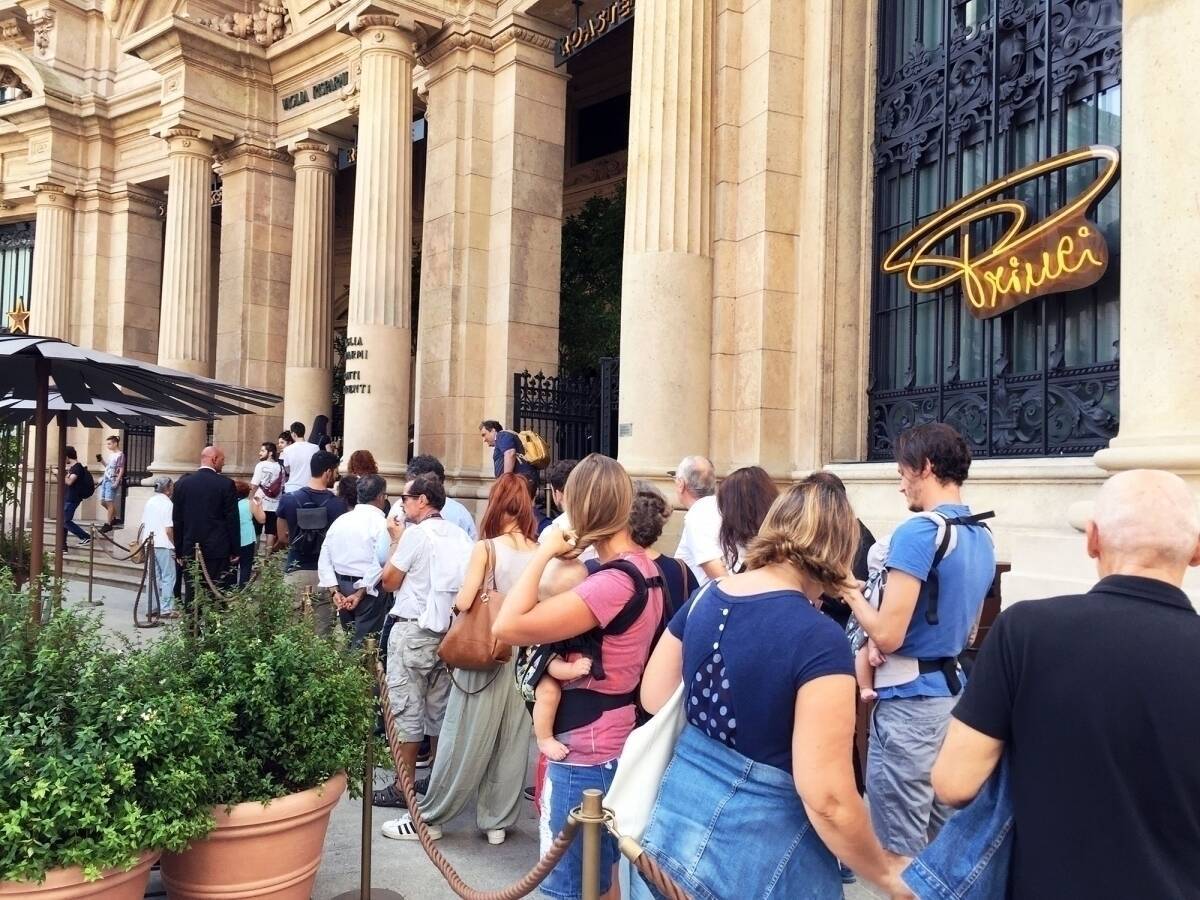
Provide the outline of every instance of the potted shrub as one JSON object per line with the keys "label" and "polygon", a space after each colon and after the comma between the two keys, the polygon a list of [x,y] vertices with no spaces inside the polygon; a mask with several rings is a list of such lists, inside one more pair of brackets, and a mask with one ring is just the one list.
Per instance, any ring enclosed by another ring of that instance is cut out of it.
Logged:
{"label": "potted shrub", "polygon": [[273,566],[224,607],[207,611],[196,635],[183,628],[159,642],[154,651],[159,669],[182,673],[188,688],[225,714],[227,728],[225,755],[206,795],[217,824],[213,832],[184,851],[163,854],[162,873],[171,900],[264,896],[308,900],[316,876],[330,814],[346,787],[349,772],[353,794],[361,781],[366,736],[374,721],[374,702],[370,681],[359,654],[350,652],[339,634],[327,639],[316,635],[311,622],[294,615],[291,589]]}
{"label": "potted shrub", "polygon": [[196,695],[152,677],[149,657],[139,651],[123,651],[103,635],[96,617],[66,607],[38,629],[28,623],[28,597],[16,590],[10,573],[0,570],[0,897],[85,897],[119,900],[143,897],[150,868],[161,848],[181,849],[192,839],[207,833],[213,824],[205,795],[227,731],[222,710],[206,706]]}

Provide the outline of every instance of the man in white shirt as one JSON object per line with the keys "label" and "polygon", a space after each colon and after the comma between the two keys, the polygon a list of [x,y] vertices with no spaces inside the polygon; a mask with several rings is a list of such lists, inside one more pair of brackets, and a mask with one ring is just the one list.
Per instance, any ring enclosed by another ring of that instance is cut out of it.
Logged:
{"label": "man in white shirt", "polygon": [[[476,523],[473,517],[463,504],[447,495],[441,513],[445,520],[460,527],[473,542],[478,539]],[[434,474],[445,489],[445,472],[443,464],[435,456],[425,454],[415,456],[409,462],[406,468],[407,478],[412,479],[425,474]],[[405,514],[402,504],[396,504],[391,511],[391,517],[403,523]]]}
{"label": "man in white shirt", "polygon": [[[446,500],[443,486],[435,474],[427,473],[410,480],[400,501],[408,524],[397,538],[397,526],[389,525],[395,547],[382,575],[382,589],[397,591],[390,617],[393,621],[387,648],[387,676],[390,702],[395,713],[403,763],[413,774],[421,741],[427,734],[431,742],[431,766],[450,689],[449,673],[436,653],[450,625],[452,608],[474,546],[464,531],[441,516]],[[394,785],[376,792],[375,805],[403,805],[394,801],[399,788]]]}
{"label": "man in white shirt", "polygon": [[280,461],[288,472],[288,477],[283,489],[285,493],[292,493],[306,486],[310,478],[310,460],[319,448],[315,445],[304,440],[305,427],[301,421],[291,423],[290,430],[295,438],[294,442],[285,448],[280,457]]}
{"label": "man in white shirt", "polygon": [[143,540],[153,534],[153,543],[156,581],[159,598],[160,614],[162,618],[179,618],[174,606],[174,592],[177,574],[174,550],[173,505],[171,499],[175,483],[168,476],[158,476],[153,483],[155,492],[144,507],[138,538]]}
{"label": "man in white shirt", "polygon": [[717,484],[714,468],[710,460],[701,456],[686,456],[673,474],[679,500],[686,510],[680,542],[675,556],[688,564],[702,587],[710,580],[727,574],[719,539],[721,519],[715,494]]}
{"label": "man in white shirt", "polygon": [[390,539],[383,509],[386,499],[386,480],[380,475],[363,475],[357,481],[357,505],[333,521],[326,532],[318,560],[318,587],[329,589],[342,627],[352,634],[350,647],[359,647],[369,635],[378,636],[382,630],[390,602],[390,594],[380,591],[376,584],[390,548]]}

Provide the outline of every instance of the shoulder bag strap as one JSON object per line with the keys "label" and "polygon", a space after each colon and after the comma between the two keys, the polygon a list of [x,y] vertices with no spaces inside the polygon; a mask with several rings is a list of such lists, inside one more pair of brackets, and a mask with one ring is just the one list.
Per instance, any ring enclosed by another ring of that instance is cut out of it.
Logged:
{"label": "shoulder bag strap", "polygon": [[496,552],[495,553],[494,539],[488,539],[485,544],[486,556],[484,585],[490,590],[495,591],[497,588],[495,576]]}

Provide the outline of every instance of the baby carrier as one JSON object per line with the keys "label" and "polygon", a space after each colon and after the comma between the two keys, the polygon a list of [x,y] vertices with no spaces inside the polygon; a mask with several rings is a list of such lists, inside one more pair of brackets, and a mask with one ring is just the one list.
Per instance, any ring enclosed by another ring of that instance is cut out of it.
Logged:
{"label": "baby carrier", "polygon": [[[638,621],[645,609],[651,588],[664,589],[661,575],[646,577],[632,561],[617,559],[597,567],[595,572],[613,569],[626,573],[634,584],[634,592],[620,613],[604,628],[597,627],[583,635],[563,641],[520,649],[518,655],[516,673],[517,684],[529,710],[533,709],[536,687],[554,656],[574,652],[584,653],[593,659],[592,678],[604,681],[602,646],[604,636],[624,634]],[[638,703],[639,686],[628,692],[619,694],[608,694],[588,689],[563,690],[554,725],[554,733],[559,734],[585,726],[599,719],[604,712]],[[651,647],[655,645],[665,627],[665,621],[660,617]]]}
{"label": "baby carrier", "polygon": [[[958,528],[982,528],[991,540],[991,531],[984,521],[994,517],[994,510],[965,516],[947,516],[934,510],[918,514],[933,521],[937,526],[935,537],[936,548],[926,581],[926,605],[925,620],[931,627],[939,624],[940,582],[938,568],[941,562],[952,554],[958,543]],[[885,663],[875,670],[876,688],[906,683],[921,674],[941,671],[953,696],[963,689],[958,673],[958,655],[928,659],[917,659],[893,653],[888,655]],[[887,579],[887,563],[890,546],[889,539],[883,539],[872,546],[868,554],[868,578],[863,597],[876,609],[880,608]],[[857,653],[867,641],[867,636],[857,618],[852,616],[847,625],[847,635],[853,651]]]}

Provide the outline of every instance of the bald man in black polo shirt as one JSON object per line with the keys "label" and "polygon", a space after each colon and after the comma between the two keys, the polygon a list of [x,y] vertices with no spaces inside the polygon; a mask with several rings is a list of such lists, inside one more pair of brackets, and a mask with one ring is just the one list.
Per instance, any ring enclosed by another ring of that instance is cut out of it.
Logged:
{"label": "bald man in black polo shirt", "polygon": [[1200,565],[1200,524],[1195,499],[1182,479],[1166,472],[1142,470],[1116,474],[1100,490],[1087,531],[1087,547],[1102,579],[1086,594],[1020,603],[1001,614],[987,638],[954,716],[931,779],[940,800],[961,807],[975,796],[1005,751],[1010,761],[1015,840],[1009,878],[1009,897],[1154,898],[1200,898],[1200,687],[1196,679],[1200,616],[1180,587],[1188,567]]}

